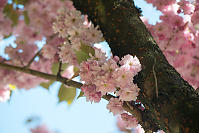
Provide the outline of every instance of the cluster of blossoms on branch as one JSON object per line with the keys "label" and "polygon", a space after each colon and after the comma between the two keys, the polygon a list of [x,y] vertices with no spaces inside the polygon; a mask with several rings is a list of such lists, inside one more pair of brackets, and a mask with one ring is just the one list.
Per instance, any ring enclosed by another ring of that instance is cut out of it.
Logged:
{"label": "cluster of blossoms on branch", "polygon": [[53,28],[55,33],[58,33],[58,36],[64,38],[65,40],[63,44],[59,47],[60,51],[59,52],[59,56],[62,63],[68,63],[77,67],[79,67],[79,63],[82,61],[77,57],[82,55],[78,52],[82,50],[80,46],[85,45],[92,47],[94,43],[102,42],[103,36],[100,30],[99,30],[92,24],[87,20],[87,16],[85,15],[86,16],[81,15],[80,11],[78,11],[74,8],[62,8],[58,10],[58,15],[54,24],[53,23]]}
{"label": "cluster of blossoms on branch", "polygon": [[132,57],[134,56],[128,55],[124,56],[120,62],[119,58],[115,56],[116,57],[106,60],[105,55],[104,53],[100,53],[98,48],[95,51],[96,54],[86,61],[82,62],[80,66],[80,75],[81,79],[86,83],[81,87],[81,89],[89,102],[90,101],[99,102],[102,96],[109,93],[114,93],[118,97],[112,98],[110,99],[108,105],[107,104],[107,109],[115,115],[121,115],[121,117],[124,122],[126,128],[129,129],[134,128],[137,126],[138,122],[135,117],[126,113],[123,108],[123,102],[126,101],[134,101],[136,100],[138,95],[139,89],[136,84],[133,83],[133,78],[141,69],[141,65],[137,57]]}
{"label": "cluster of blossoms on branch", "polygon": [[[59,14],[56,21],[53,25],[54,30],[60,37],[65,38],[65,42],[60,47],[59,57],[62,63],[68,63],[75,66],[75,67],[79,68],[79,73],[80,77],[84,84],[81,88],[82,91],[86,97],[87,101],[95,102],[99,102],[101,100],[102,96],[107,94],[112,93],[116,94],[117,98],[111,98],[107,107],[111,112],[115,115],[119,114],[124,121],[127,128],[132,128],[136,127],[138,123],[135,117],[126,113],[122,107],[124,101],[135,101],[138,95],[139,89],[136,84],[133,83],[133,78],[141,69],[141,64],[136,56],[126,55],[120,61],[119,57],[115,56],[108,59],[101,49],[96,48],[93,44],[102,41],[102,34],[100,30],[96,27],[94,27],[92,23],[88,21],[86,16],[82,16],[81,13],[73,8],[74,9],[60,9]],[[82,60],[79,56],[87,54],[86,59]],[[86,48],[89,51],[85,51]]]}
{"label": "cluster of blossoms on branch", "polygon": [[188,81],[195,88],[199,88],[199,52],[198,54],[199,48],[199,0],[181,0],[178,2],[175,0],[144,0],[149,3],[150,3],[159,10],[162,14],[160,17],[161,22],[158,22],[154,25],[149,24],[146,20],[143,19],[149,30],[157,43],[163,52],[170,64],[174,66],[184,79]]}
{"label": "cluster of blossoms on branch", "polygon": [[87,98],[87,100],[91,101],[98,102],[100,101],[101,95],[105,95],[106,93],[110,93],[114,92],[118,97],[119,95],[119,100],[126,101],[131,101],[131,100],[135,101],[137,96],[138,96],[139,89],[136,84],[133,83],[133,78],[141,69],[141,65],[137,57],[132,57],[134,56],[128,55],[124,56],[120,62],[119,58],[115,56],[116,57],[106,60],[105,55],[104,53],[100,53],[98,48],[95,51],[95,56],[93,56],[89,59],[86,61],[81,63],[80,68],[80,75],[81,79],[85,82],[84,86],[80,87],[85,94]]}

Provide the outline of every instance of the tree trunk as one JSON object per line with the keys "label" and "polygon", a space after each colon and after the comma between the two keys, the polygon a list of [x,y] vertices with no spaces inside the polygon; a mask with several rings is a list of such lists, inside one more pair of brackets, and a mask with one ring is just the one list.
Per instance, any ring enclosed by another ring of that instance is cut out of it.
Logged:
{"label": "tree trunk", "polygon": [[[146,109],[144,111],[140,111],[141,117],[140,123],[147,132],[156,131],[159,129],[163,129],[165,131],[169,133],[199,133],[199,95],[180,75],[168,62],[149,32],[146,28],[142,21],[140,20],[138,11],[134,4],[134,2],[130,0],[73,0],[75,7],[83,13],[88,14],[89,18],[95,25],[99,25],[100,29],[103,33],[105,38],[112,50],[113,54],[122,57],[127,54],[135,55],[140,59],[142,66],[142,71],[138,75],[134,81],[141,89],[138,99],[143,103]],[[128,103],[133,107],[132,101]]]}

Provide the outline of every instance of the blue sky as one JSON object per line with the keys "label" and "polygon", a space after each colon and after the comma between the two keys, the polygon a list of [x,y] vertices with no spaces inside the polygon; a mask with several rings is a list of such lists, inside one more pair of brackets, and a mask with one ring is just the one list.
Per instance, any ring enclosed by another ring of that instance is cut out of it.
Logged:
{"label": "blue sky", "polygon": [[[95,103],[86,102],[85,98],[81,98],[77,100],[69,106],[65,102],[58,104],[58,100],[57,96],[58,90],[58,83],[50,87],[49,91],[41,87],[37,87],[29,90],[15,90],[13,94],[10,102],[4,103],[0,103],[0,133],[30,133],[29,128],[34,126],[40,123],[46,124],[50,129],[59,133],[119,133],[119,132],[116,126],[116,119],[106,108],[107,101],[103,100],[99,103],[95,104]],[[136,5],[142,8],[144,16],[149,19],[149,22],[154,24],[158,19],[160,13],[155,10],[151,5],[147,5],[143,0],[135,0]],[[28,118],[34,116],[39,117],[39,120],[36,121],[29,124],[25,124],[25,122]],[[5,41],[0,43],[0,53],[2,56],[4,45],[10,41]]]}

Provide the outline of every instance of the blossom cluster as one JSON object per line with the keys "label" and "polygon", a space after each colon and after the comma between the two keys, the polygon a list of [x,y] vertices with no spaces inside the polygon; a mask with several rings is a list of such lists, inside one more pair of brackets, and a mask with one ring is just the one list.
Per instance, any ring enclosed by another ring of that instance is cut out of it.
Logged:
{"label": "blossom cluster", "polygon": [[[137,96],[138,96],[139,89],[136,84],[133,83],[133,78],[141,69],[141,65],[137,57],[136,56],[134,57],[130,55],[128,55],[124,56],[119,62],[119,59],[116,55],[114,58],[106,59],[105,53],[104,53],[99,49],[95,48],[95,55],[85,61],[80,64],[80,74],[81,80],[85,82],[84,86],[81,87],[81,88],[85,94],[94,93],[94,91],[90,92],[90,90],[84,88],[89,88],[86,86],[92,86],[96,88],[97,89],[93,89],[96,93],[100,92],[103,95],[114,92],[118,96],[120,100],[125,101],[129,101],[133,100],[135,101]],[[99,101],[100,97],[96,97],[94,98],[98,98],[93,101]],[[88,100],[92,101],[93,98],[87,97]]]}
{"label": "blossom cluster", "polygon": [[134,101],[136,100],[138,95],[139,89],[137,85],[133,83],[133,78],[141,69],[141,65],[137,57],[132,57],[134,56],[128,55],[124,56],[121,60],[116,56],[109,59],[106,58],[105,53],[104,53],[99,49],[95,48],[95,55],[91,55],[91,58],[88,59],[80,64],[80,75],[81,79],[84,83],[84,84],[81,88],[82,91],[86,97],[87,101],[95,102],[99,102],[102,96],[109,93],[115,93],[117,97],[114,98],[112,97],[107,105],[107,109],[115,115],[121,115],[121,117],[124,122],[125,127],[130,129],[136,127],[138,123],[135,117],[126,113],[123,108],[123,102],[126,101]]}
{"label": "blossom cluster", "polygon": [[[94,27],[92,23],[87,20],[87,16],[84,16],[78,11],[74,8],[67,8],[69,9],[61,8],[59,12],[55,22],[53,25],[54,32],[57,33],[59,37],[65,39],[64,43],[60,47],[59,55],[60,59],[63,63],[68,63],[75,66],[79,68],[80,74],[79,72],[80,77],[84,84],[81,88],[82,91],[86,97],[87,101],[96,102],[100,101],[102,96],[108,93],[114,93],[120,98],[111,98],[108,105],[107,104],[107,109],[111,111],[115,115],[121,115],[124,121],[127,128],[131,128],[136,127],[137,123],[136,118],[126,113],[123,108],[123,101],[135,101],[138,95],[139,89],[136,84],[133,83],[133,78],[141,69],[141,65],[137,57],[129,55],[124,56],[121,60],[117,56],[107,59],[104,52],[97,48],[93,47],[93,44],[102,41],[102,34],[100,30],[96,27]],[[89,48],[94,50],[94,52],[90,51],[83,51],[88,53],[90,57],[86,60],[79,62],[77,58],[77,51],[81,51],[82,44]]]}
{"label": "blossom cluster", "polygon": [[81,15],[80,11],[79,11],[74,8],[62,8],[58,10],[58,15],[55,22],[53,24],[53,28],[55,33],[58,33],[58,36],[63,38],[66,40],[65,41],[59,48],[59,54],[60,60],[64,63],[68,63],[72,65],[79,66],[79,64],[77,58],[76,51],[80,51],[81,44],[91,46],[92,48],[93,44],[94,44],[102,41],[103,37],[103,36],[100,30],[98,30],[98,27],[94,27],[94,25],[90,22],[87,20],[87,16],[85,16]]}
{"label": "blossom cluster", "polygon": [[160,17],[161,22],[158,22],[154,25],[149,24],[146,20],[143,20],[147,26],[155,40],[171,65],[173,65],[180,74],[186,80],[195,88],[199,87],[199,53],[196,51],[199,51],[199,1],[191,2],[188,0],[181,0],[178,2],[175,0],[164,1],[160,0],[145,0],[146,2],[151,3],[155,7],[163,13]]}
{"label": "blossom cluster", "polygon": [[117,98],[111,98],[109,101],[108,105],[107,103],[107,108],[109,111],[113,113],[113,115],[118,115],[119,121],[118,125],[121,129],[123,131],[127,129],[137,128],[136,127],[138,126],[138,122],[136,118],[132,115],[127,113],[123,108],[123,102]]}

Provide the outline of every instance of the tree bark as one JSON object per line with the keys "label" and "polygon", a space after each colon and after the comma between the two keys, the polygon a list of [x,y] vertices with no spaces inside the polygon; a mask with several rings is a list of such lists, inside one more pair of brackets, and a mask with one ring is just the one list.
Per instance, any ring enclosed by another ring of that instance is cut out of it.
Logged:
{"label": "tree bark", "polygon": [[[136,55],[140,59],[142,66],[142,70],[134,80],[138,85],[141,89],[138,99],[143,103],[146,109],[144,111],[140,111],[141,116],[140,122],[146,132],[157,131],[158,129],[162,129],[169,133],[199,133],[199,95],[180,75],[168,62],[151,35],[139,17],[138,11],[134,4],[133,0],[73,0],[75,7],[83,13],[88,14],[89,18],[95,25],[99,25],[100,29],[103,33],[105,38],[112,50],[112,54],[122,57],[127,54]],[[134,107],[133,102],[129,102],[130,106]]]}

